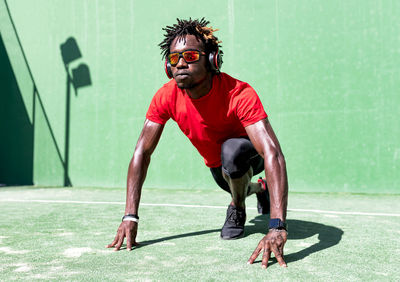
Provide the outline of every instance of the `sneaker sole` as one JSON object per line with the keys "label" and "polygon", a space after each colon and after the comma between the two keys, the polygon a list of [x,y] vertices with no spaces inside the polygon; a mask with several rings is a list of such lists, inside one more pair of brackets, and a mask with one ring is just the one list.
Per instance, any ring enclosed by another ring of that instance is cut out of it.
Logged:
{"label": "sneaker sole", "polygon": [[236,237],[230,237],[224,236],[226,237],[221,236],[219,237],[223,240],[233,240],[240,239],[244,237],[244,231],[242,234]]}

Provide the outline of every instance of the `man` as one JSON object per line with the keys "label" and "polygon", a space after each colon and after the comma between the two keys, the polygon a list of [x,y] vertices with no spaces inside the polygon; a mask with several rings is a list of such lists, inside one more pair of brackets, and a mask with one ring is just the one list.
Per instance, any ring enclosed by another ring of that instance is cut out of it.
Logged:
{"label": "man", "polygon": [[[288,186],[285,161],[279,144],[258,96],[251,86],[219,71],[222,63],[219,41],[214,35],[215,30],[206,26],[210,23],[204,19],[198,20],[178,20],[177,24],[163,28],[166,32],[164,41],[159,45],[166,60],[165,68],[168,76],[173,79],[160,88],[153,98],[147,113],[145,122],[128,169],[126,204],[125,214],[113,242],[107,246],[119,250],[126,236],[128,250],[137,245],[136,238],[139,218],[138,211],[142,187],[150,161],[150,157],[157,145],[166,122],[171,118],[178,123],[181,130],[189,139],[203,157],[218,185],[232,195],[232,201],[228,207],[226,220],[221,231],[221,239],[234,239],[242,237],[246,218],[245,198],[251,194],[257,194],[259,212],[265,214],[270,213],[269,231],[261,240],[248,261],[251,265],[262,251],[262,267],[266,268],[272,251],[280,265],[286,267],[283,257],[283,250],[287,237],[285,220],[286,216]],[[266,179],[261,179],[256,183],[250,183],[251,176],[265,170]]]}

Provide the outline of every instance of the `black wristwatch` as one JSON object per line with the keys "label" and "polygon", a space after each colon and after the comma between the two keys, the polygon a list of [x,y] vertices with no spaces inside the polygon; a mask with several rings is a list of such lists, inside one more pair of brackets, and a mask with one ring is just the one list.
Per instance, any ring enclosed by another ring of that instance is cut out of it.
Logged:
{"label": "black wristwatch", "polygon": [[269,222],[269,229],[284,230],[286,230],[287,232],[288,228],[287,223],[286,223],[282,221],[278,218],[271,218]]}

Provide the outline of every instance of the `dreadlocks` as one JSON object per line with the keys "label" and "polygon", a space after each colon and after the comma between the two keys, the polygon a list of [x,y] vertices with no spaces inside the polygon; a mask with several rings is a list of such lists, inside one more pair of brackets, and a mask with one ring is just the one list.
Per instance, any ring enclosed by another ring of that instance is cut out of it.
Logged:
{"label": "dreadlocks", "polygon": [[[196,36],[196,38],[201,40],[204,44],[206,53],[216,52],[221,46],[219,45],[220,41],[215,37],[213,33],[218,30],[211,27],[206,26],[210,23],[203,18],[199,20],[198,19],[192,20],[190,17],[189,20],[185,20],[177,19],[177,24],[163,28],[166,33],[164,35],[164,39],[159,45],[163,59],[164,59],[169,55],[170,51],[170,46],[172,42],[175,38],[182,38],[185,40],[185,35],[192,35]],[[223,53],[220,49],[218,54],[222,55]]]}

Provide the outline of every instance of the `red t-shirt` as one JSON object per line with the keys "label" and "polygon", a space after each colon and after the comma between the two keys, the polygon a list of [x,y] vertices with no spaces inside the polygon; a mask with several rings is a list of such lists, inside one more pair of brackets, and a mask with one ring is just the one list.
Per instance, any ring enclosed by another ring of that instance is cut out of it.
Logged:
{"label": "red t-shirt", "polygon": [[233,78],[225,73],[214,75],[213,80],[212,88],[209,93],[198,99],[193,99],[177,86],[176,82],[172,80],[167,83],[157,91],[152,100],[146,115],[147,119],[160,124],[164,124],[171,118],[176,121],[181,130],[189,139],[203,157],[208,167],[219,167],[221,164],[221,146],[223,142],[230,138],[248,136],[244,128],[245,127],[267,117],[260,100],[254,89],[248,84]]}

